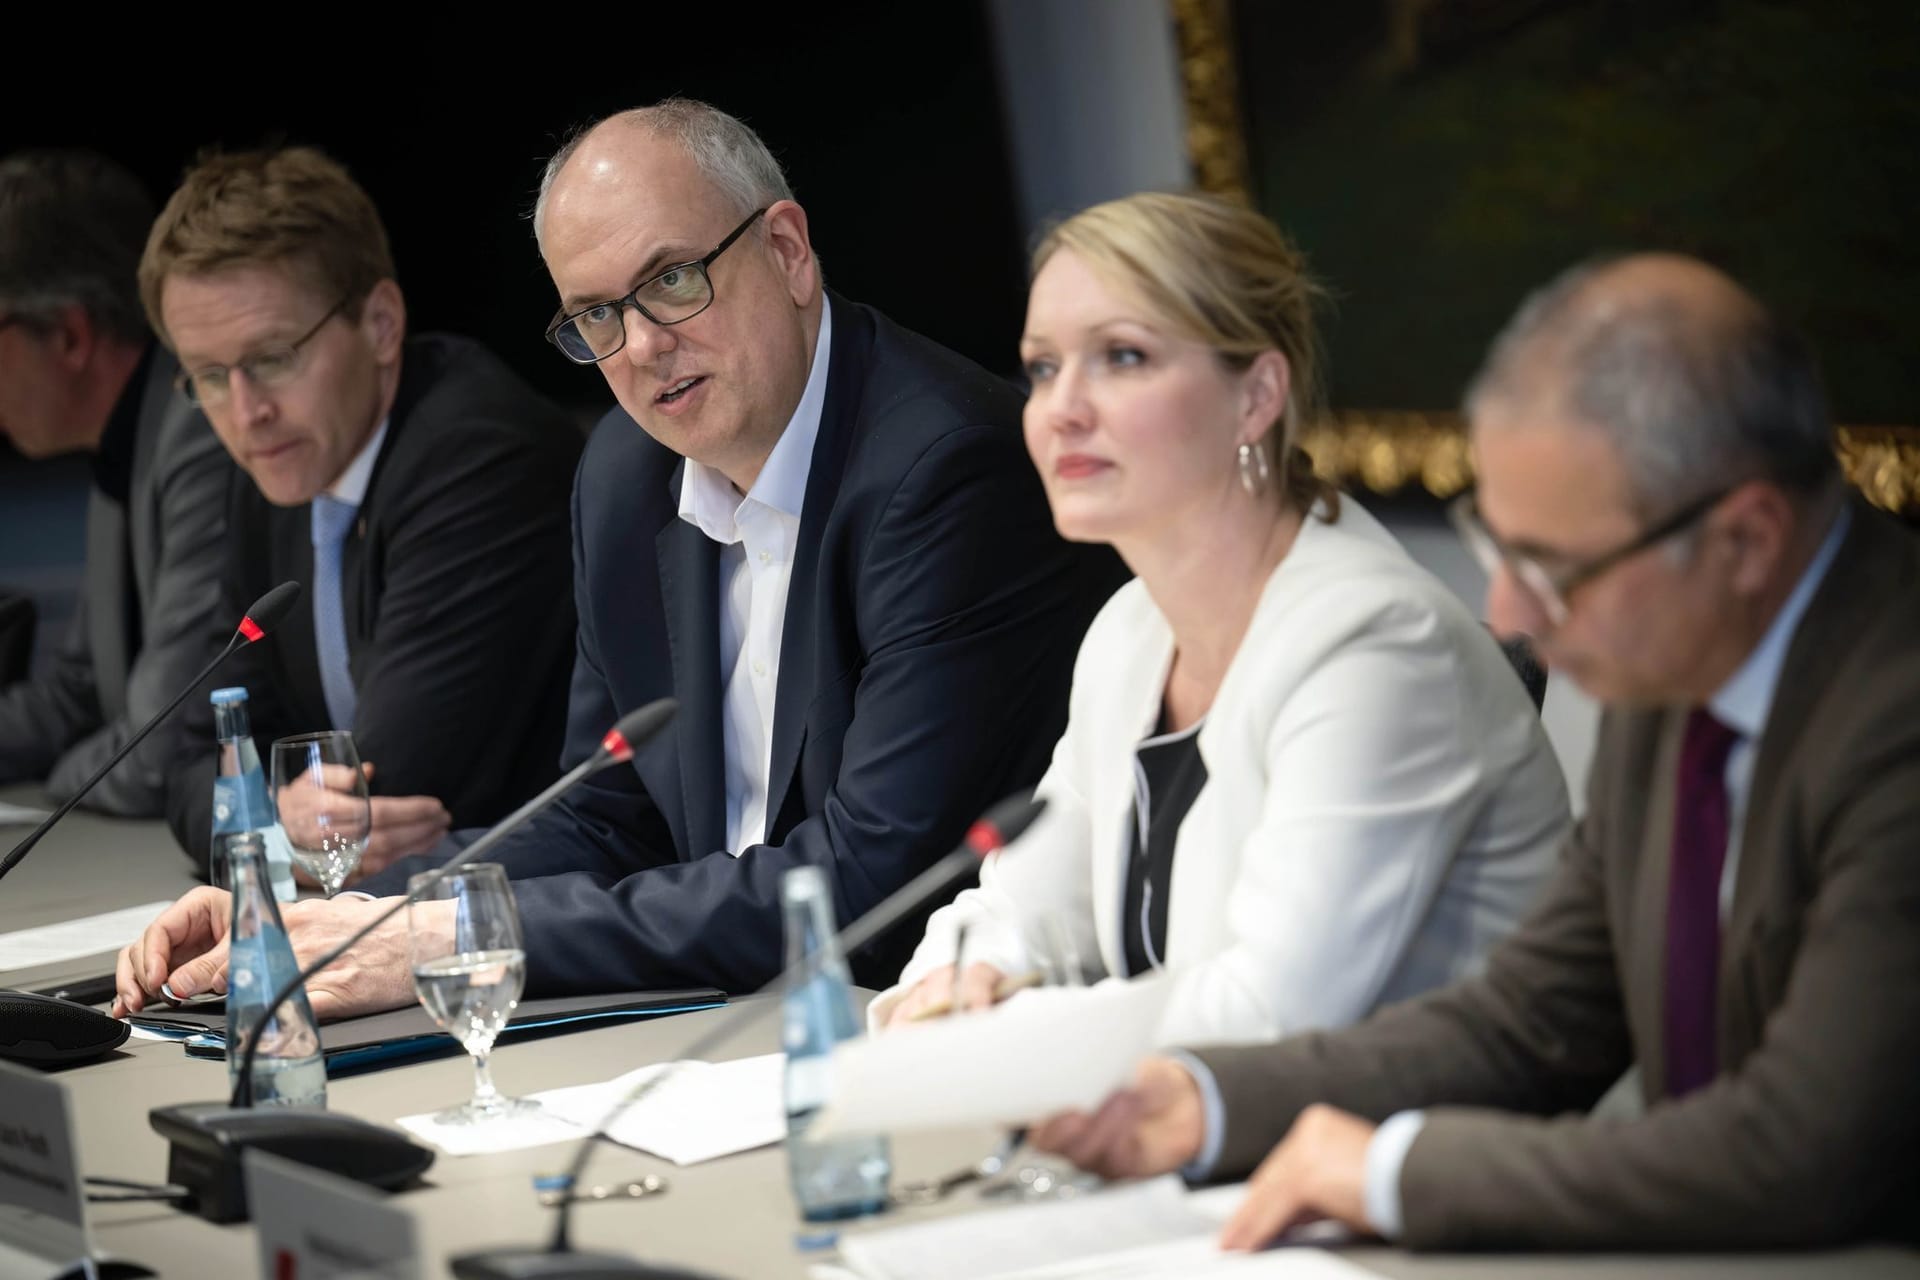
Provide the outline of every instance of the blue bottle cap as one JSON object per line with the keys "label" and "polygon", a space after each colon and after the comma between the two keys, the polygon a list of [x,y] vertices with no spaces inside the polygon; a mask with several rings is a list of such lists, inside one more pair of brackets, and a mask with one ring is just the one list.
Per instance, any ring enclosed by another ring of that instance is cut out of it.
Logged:
{"label": "blue bottle cap", "polygon": [[248,698],[247,688],[235,686],[222,688],[212,691],[210,698],[212,704],[218,706],[246,702]]}
{"label": "blue bottle cap", "polygon": [[535,1191],[563,1191],[569,1189],[572,1184],[572,1179],[564,1174],[534,1175],[533,1184]]}

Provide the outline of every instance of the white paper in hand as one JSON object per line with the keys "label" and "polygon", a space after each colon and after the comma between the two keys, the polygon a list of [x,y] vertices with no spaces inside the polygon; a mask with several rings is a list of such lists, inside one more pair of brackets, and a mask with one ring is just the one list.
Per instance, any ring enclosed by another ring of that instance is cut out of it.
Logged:
{"label": "white paper in hand", "polygon": [[838,1045],[830,1061],[828,1101],[808,1130],[814,1136],[973,1126],[1018,1125],[1070,1109],[1090,1110],[1131,1078],[1137,1062],[1149,1052],[1172,984],[1164,974],[1142,979],[1104,982],[1091,988],[1045,988],[1026,991],[995,1008],[895,1030]]}

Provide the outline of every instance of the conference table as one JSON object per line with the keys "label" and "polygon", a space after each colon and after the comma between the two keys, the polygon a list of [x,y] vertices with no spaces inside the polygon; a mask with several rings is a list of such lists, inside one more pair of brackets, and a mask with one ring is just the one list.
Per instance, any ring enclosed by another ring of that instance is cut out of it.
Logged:
{"label": "conference table", "polygon": [[[669,1183],[662,1195],[576,1205],[573,1235],[576,1245],[738,1278],[800,1277],[832,1255],[806,1252],[795,1241],[807,1229],[792,1208],[782,1151],[774,1146],[682,1168],[612,1143],[602,1143],[585,1181],[614,1184],[656,1173]],[[0,886],[0,933],[92,915],[177,895],[195,883],[188,864],[160,824],[116,821],[77,812]],[[177,1043],[134,1040],[106,1059],[56,1072],[70,1096],[81,1167],[87,1175],[164,1182],[166,1146],[148,1125],[147,1112],[156,1105],[222,1098],[227,1088],[223,1063],[188,1058]],[[1651,1277],[1891,1278],[1920,1276],[1920,1253],[1887,1247],[1807,1254],[1714,1256],[1420,1255],[1374,1244],[1347,1248],[1342,1255],[1371,1273],[1410,1280],[1523,1277],[1575,1280]],[[425,1275],[445,1275],[449,1256],[487,1245],[535,1245],[551,1234],[554,1212],[538,1204],[534,1178],[560,1171],[573,1150],[566,1143],[492,1155],[439,1158],[419,1187],[391,1200],[413,1215]],[[521,1093],[606,1080],[643,1064],[673,1059],[723,1010],[693,1012],[499,1046],[493,1072],[502,1091]],[[257,1275],[256,1239],[248,1224],[216,1226],[162,1204],[94,1205],[90,1216],[96,1248],[168,1276]],[[330,1081],[330,1107],[383,1123],[464,1100],[472,1082],[468,1059],[460,1054]],[[999,1134],[982,1130],[896,1136],[893,1147],[896,1180],[934,1177],[970,1163],[996,1147]],[[958,1212],[996,1212],[969,1187],[933,1206],[902,1208],[844,1229],[851,1233]],[[777,1002],[754,996],[767,1010],[711,1055],[718,1061],[778,1049]],[[106,956],[0,973],[0,987],[42,987],[106,970]],[[0,788],[0,801],[41,803],[31,789]],[[0,828],[0,849],[24,833]]]}

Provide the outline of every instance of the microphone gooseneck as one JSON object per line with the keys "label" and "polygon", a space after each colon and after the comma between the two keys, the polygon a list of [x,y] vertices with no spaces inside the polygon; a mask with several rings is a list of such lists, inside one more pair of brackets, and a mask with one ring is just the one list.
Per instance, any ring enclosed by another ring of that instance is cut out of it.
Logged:
{"label": "microphone gooseneck", "polygon": [[258,599],[242,618],[234,634],[223,649],[166,705],[125,742],[120,749],[53,812],[11,850],[0,864],[0,878],[4,876],[114,768],[220,666],[237,650],[264,638],[285,615],[300,595],[301,588],[297,582],[289,581],[274,588]]}
{"label": "microphone gooseneck", "polygon": [[627,714],[607,733],[597,751],[430,874],[412,891],[399,899],[329,951],[299,971],[276,991],[262,1015],[249,1030],[240,1050],[240,1063],[229,1104],[237,1110],[253,1106],[252,1071],[262,1034],[276,1012],[306,981],[339,959],[347,951],[415,900],[416,895],[487,853],[530,818],[547,807],[583,779],[606,768],[629,761],[634,751],[666,727],[679,706],[673,698],[661,698]]}
{"label": "microphone gooseneck", "polygon": [[[934,894],[974,868],[987,857],[1013,843],[1044,812],[1046,801],[1021,795],[1000,802],[969,829],[961,845],[836,934],[835,940],[843,954],[856,950],[923,905]],[[738,1006],[725,1012],[672,1063],[639,1083],[613,1104],[580,1143],[564,1177],[558,1217],[547,1254],[560,1254],[569,1251],[572,1196],[596,1143],[618,1119],[667,1080],[681,1061],[699,1060],[763,1011],[756,1006]],[[812,979],[828,946],[822,946],[763,985],[757,995],[790,981],[803,983]]]}

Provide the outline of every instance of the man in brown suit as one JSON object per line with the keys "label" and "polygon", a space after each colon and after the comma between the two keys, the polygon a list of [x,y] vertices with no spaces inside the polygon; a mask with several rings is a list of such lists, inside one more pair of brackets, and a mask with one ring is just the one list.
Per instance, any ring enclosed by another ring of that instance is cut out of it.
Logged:
{"label": "man in brown suit", "polygon": [[[1496,344],[1467,401],[1480,491],[1457,516],[1490,569],[1489,612],[1497,631],[1530,634],[1546,658],[1607,704],[1584,815],[1542,904],[1472,980],[1387,1010],[1349,1030],[1148,1060],[1133,1086],[1090,1115],[1060,1116],[1036,1130],[1037,1143],[1107,1175],[1253,1176],[1250,1194],[1221,1239],[1228,1247],[1255,1248],[1296,1222],[1327,1216],[1418,1248],[1719,1248],[1803,1246],[1915,1233],[1920,1210],[1920,541],[1844,493],[1816,371],[1798,341],[1728,278],[1690,259],[1644,255],[1571,272],[1528,301]],[[1646,1108],[1633,1120],[1589,1119],[1584,1113],[1634,1064]]]}

